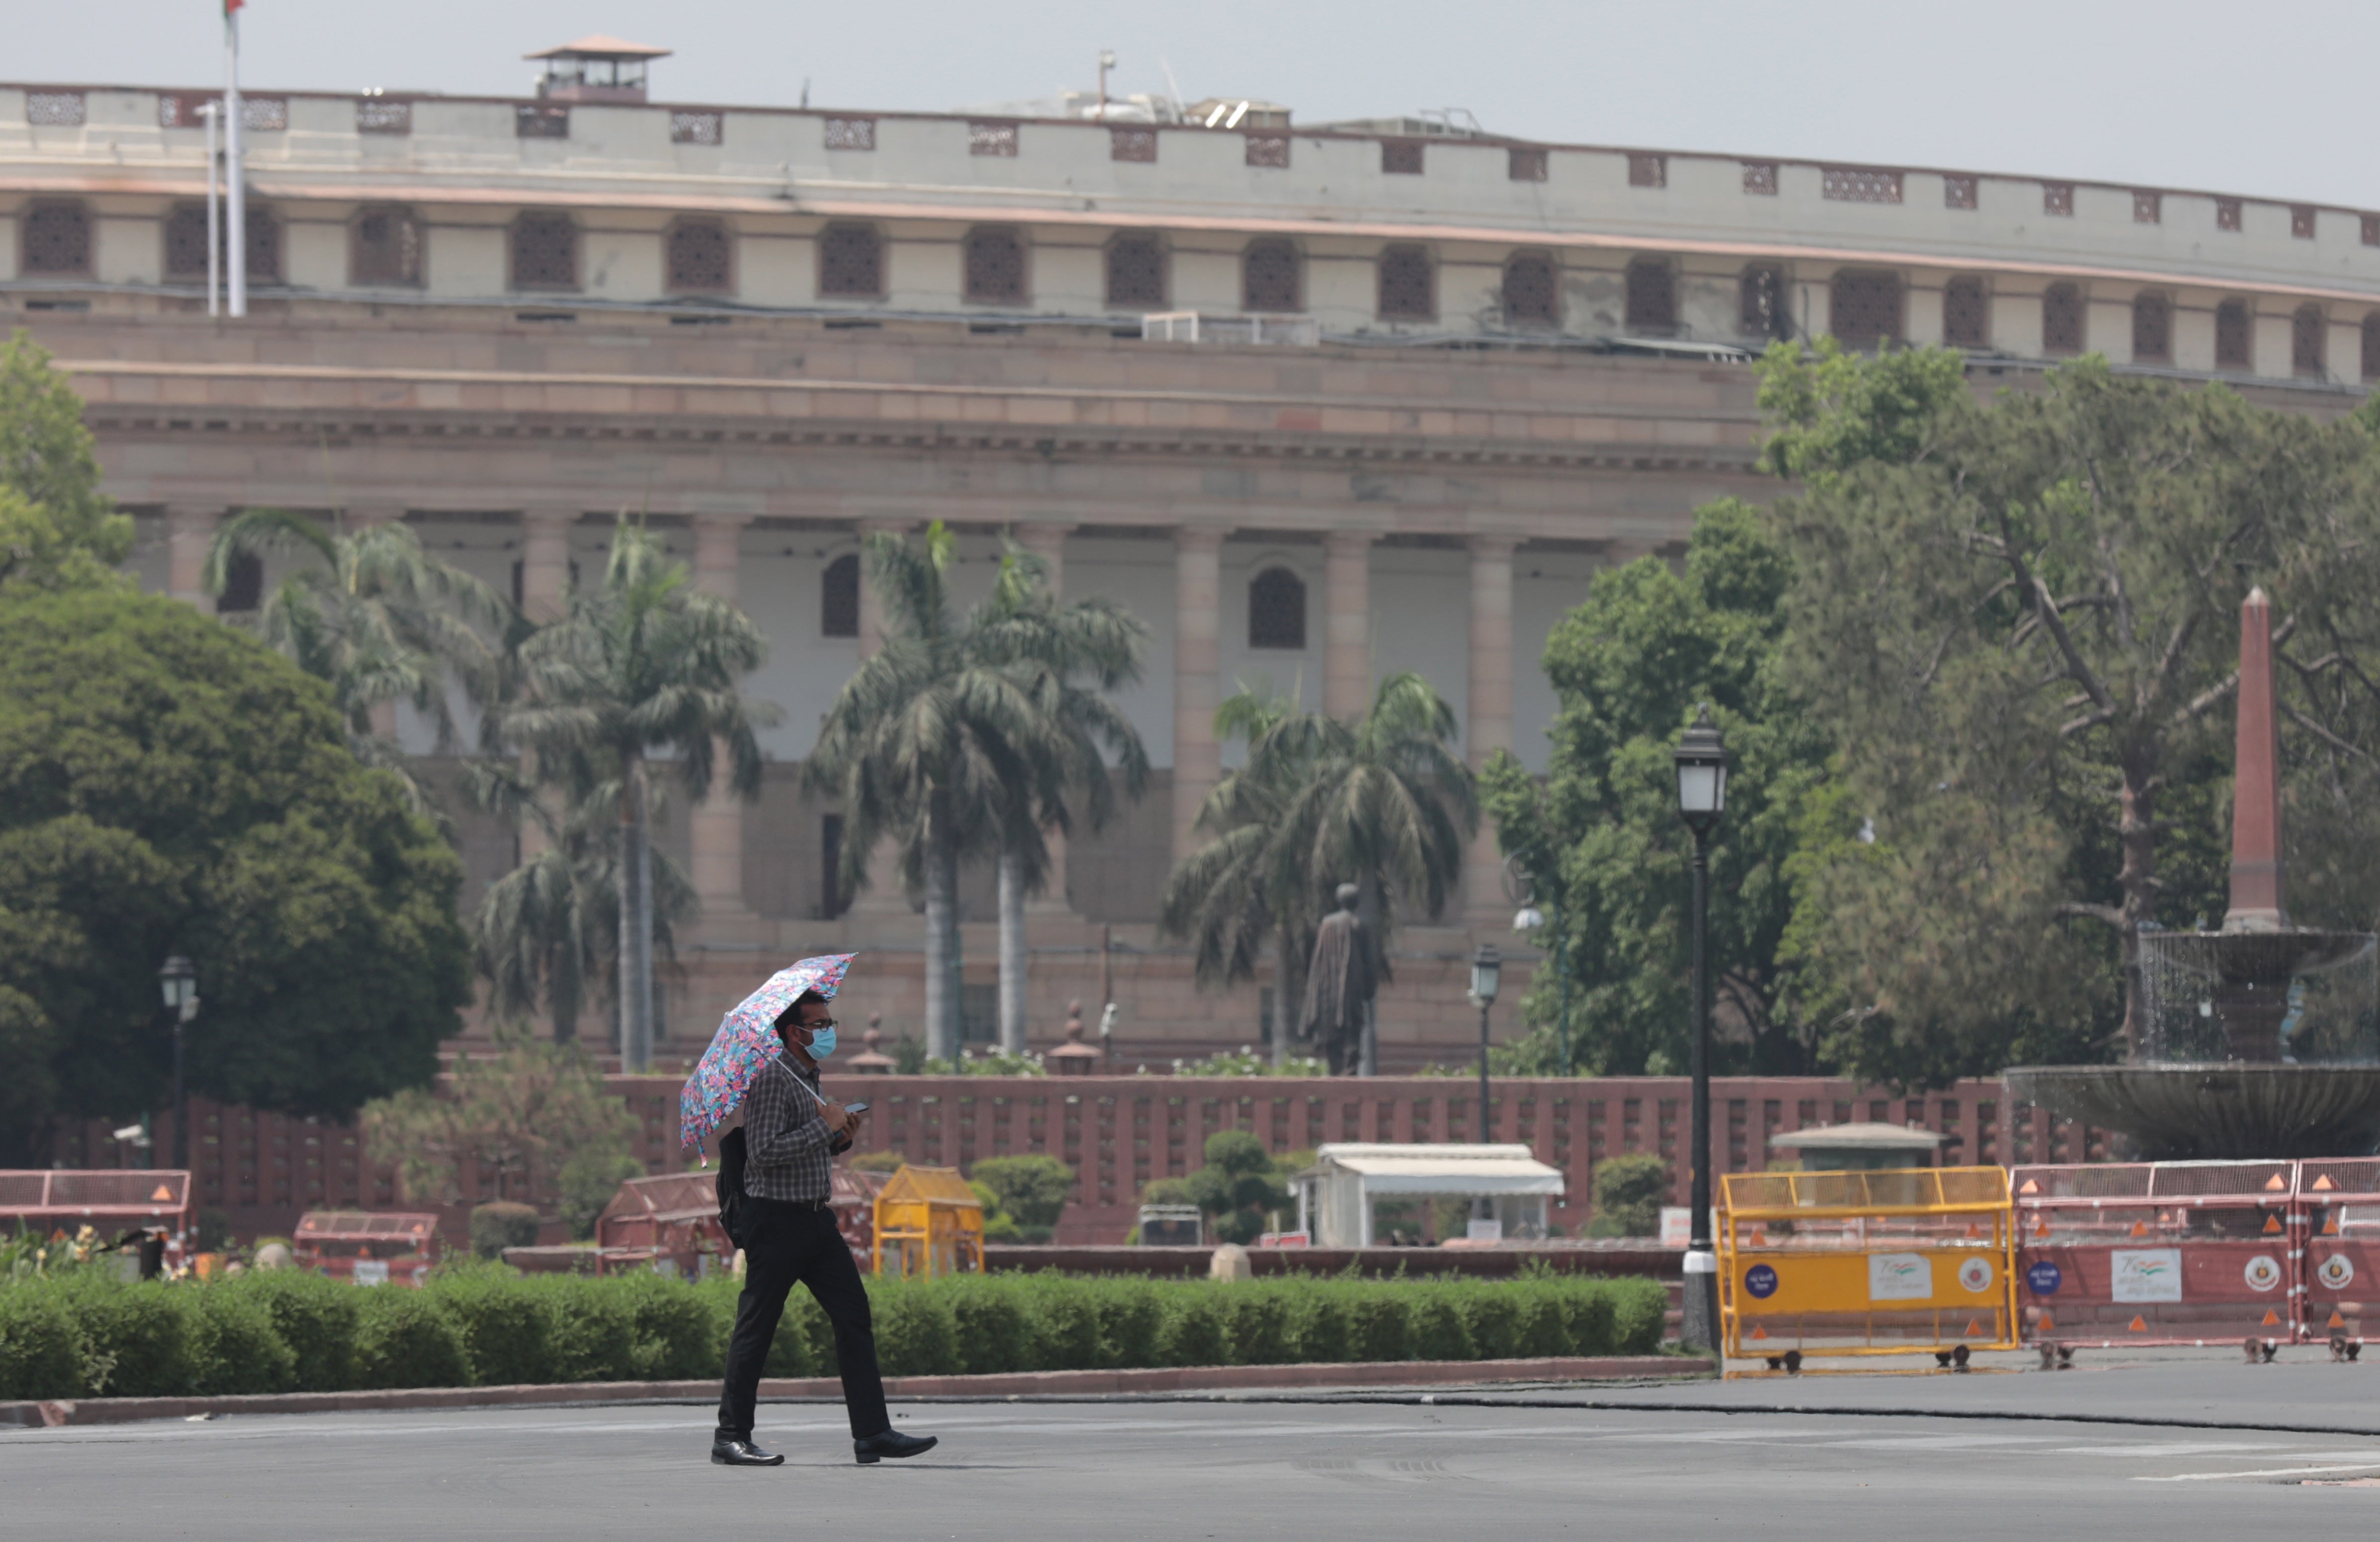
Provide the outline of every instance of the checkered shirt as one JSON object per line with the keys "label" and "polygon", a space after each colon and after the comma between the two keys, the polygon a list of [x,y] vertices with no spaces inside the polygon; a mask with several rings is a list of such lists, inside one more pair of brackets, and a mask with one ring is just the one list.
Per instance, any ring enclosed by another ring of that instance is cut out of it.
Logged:
{"label": "checkered shirt", "polygon": [[747,1146],[745,1187],[748,1196],[776,1201],[821,1202],[831,1196],[832,1176],[830,1145],[833,1132],[822,1115],[822,1099],[814,1075],[805,1075],[783,1052],[762,1066],[746,1098],[744,1123]]}

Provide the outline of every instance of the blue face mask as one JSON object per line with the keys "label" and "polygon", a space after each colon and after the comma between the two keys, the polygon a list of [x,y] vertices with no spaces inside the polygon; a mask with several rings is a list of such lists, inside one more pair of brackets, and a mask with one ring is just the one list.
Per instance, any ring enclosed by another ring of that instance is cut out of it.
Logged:
{"label": "blue face mask", "polygon": [[823,1061],[832,1055],[836,1047],[836,1030],[832,1027],[817,1029],[806,1050],[814,1061]]}

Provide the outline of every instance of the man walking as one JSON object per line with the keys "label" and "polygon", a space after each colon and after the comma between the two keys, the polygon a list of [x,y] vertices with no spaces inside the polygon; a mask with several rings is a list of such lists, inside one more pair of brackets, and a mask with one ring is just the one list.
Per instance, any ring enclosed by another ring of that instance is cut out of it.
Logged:
{"label": "man walking", "polygon": [[830,1208],[832,1153],[856,1133],[862,1115],[821,1096],[817,1064],[834,1051],[836,1026],[824,997],[806,990],[775,1022],[784,1051],[763,1066],[746,1097],[744,1131],[747,1147],[743,1223],[746,1281],[726,1356],[724,1380],[710,1461],[730,1466],[774,1466],[784,1459],[756,1447],[752,1439],[759,1380],[788,1293],[797,1281],[808,1287],[832,1326],[856,1460],[863,1464],[921,1454],[938,1442],[892,1431],[876,1357],[868,1304],[859,1275]]}

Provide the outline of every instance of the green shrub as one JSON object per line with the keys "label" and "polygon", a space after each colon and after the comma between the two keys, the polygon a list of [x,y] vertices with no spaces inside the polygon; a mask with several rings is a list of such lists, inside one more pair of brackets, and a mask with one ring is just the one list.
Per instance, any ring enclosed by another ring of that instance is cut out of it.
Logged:
{"label": "green shrub", "polygon": [[1147,1278],[1099,1279],[1090,1282],[1090,1293],[1099,1319],[1104,1365],[1116,1367],[1141,1367],[1160,1365],[1160,1347],[1166,1318],[1165,1299]]}
{"label": "green shrub", "polygon": [[1297,1358],[1294,1288],[1285,1292],[1279,1284],[1248,1282],[1209,1287],[1222,1292],[1228,1363],[1246,1365],[1281,1364]]}
{"label": "green shrub", "polygon": [[1227,1303],[1220,1293],[1226,1288],[1199,1281],[1172,1287],[1164,1292],[1165,1315],[1159,1339],[1159,1363],[1178,1367],[1228,1365]]}
{"label": "green shrub", "polygon": [[197,1395],[269,1394],[292,1390],[296,1386],[296,1355],[278,1331],[269,1305],[261,1298],[230,1283],[185,1286],[170,1292],[177,1306],[187,1314],[186,1328],[191,1378],[189,1390]]}
{"label": "green shrub", "polygon": [[1416,1292],[1411,1306],[1407,1328],[1409,1356],[1420,1360],[1458,1361],[1478,1358],[1462,1304],[1451,1292],[1441,1289]]}
{"label": "green shrub", "polygon": [[461,1387],[473,1384],[470,1360],[462,1331],[436,1296],[427,1291],[402,1287],[359,1288],[357,1357],[358,1385],[367,1388]]}
{"label": "green shrub", "polygon": [[526,1282],[545,1295],[549,1316],[550,1372],[543,1379],[552,1382],[584,1382],[636,1379],[638,1334],[633,1304],[621,1288],[625,1281],[566,1275],[539,1276]]}
{"label": "green shrub", "polygon": [[1306,1363],[1342,1363],[1354,1359],[1349,1308],[1350,1289],[1360,1288],[1354,1280],[1312,1281],[1299,1294],[1300,1309],[1294,1331],[1294,1359]]}
{"label": "green shrub", "polygon": [[1609,1353],[1620,1354],[1651,1354],[1660,1350],[1666,1330],[1667,1293],[1660,1281],[1640,1278],[1597,1281],[1604,1288],[1615,1316]]}
{"label": "green shrub", "polygon": [[956,1369],[956,1330],[947,1293],[926,1281],[892,1283],[872,1293],[871,1306],[880,1369],[886,1376],[950,1374]]}
{"label": "green shrub", "polygon": [[1672,1189],[1668,1161],[1654,1153],[1635,1153],[1608,1158],[1596,1165],[1593,1175],[1594,1216],[1588,1227],[1589,1235],[1643,1237],[1658,1236],[1660,1209]]}
{"label": "green shrub", "polygon": [[716,1379],[723,1372],[723,1342],[716,1331],[713,1314],[698,1293],[680,1283],[649,1272],[638,1272],[619,1282],[629,1305],[633,1337],[631,1380],[686,1380]]}
{"label": "green shrub", "polygon": [[356,1349],[362,1292],[352,1285],[307,1271],[283,1269],[252,1272],[214,1288],[237,1291],[257,1300],[271,1316],[277,1334],[293,1353],[293,1390],[302,1391],[342,1391],[358,1385]]}
{"label": "green shrub", "polygon": [[473,1254],[483,1261],[499,1259],[504,1248],[535,1245],[539,1229],[539,1216],[534,1207],[508,1201],[497,1201],[473,1207],[469,1219],[469,1235]]}
{"label": "green shrub", "polygon": [[51,1285],[75,1317],[82,1357],[81,1378],[86,1396],[187,1396],[192,1379],[188,1330],[189,1314],[179,1306],[180,1286],[114,1280],[94,1271],[79,1271]]}
{"label": "green shrub", "polygon": [[1032,1301],[1038,1316],[1034,1368],[1049,1370],[1092,1369],[1107,1364],[1098,1302],[1089,1281],[1050,1270],[1032,1276]]}
{"label": "green shrub", "polygon": [[1485,1285],[1468,1282],[1450,1287],[1459,1293],[1477,1359],[1488,1360],[1512,1358],[1521,1354],[1519,1336],[1519,1302],[1516,1291],[1510,1285]]}
{"label": "green shrub", "polygon": [[958,1370],[964,1374],[991,1374],[1036,1368],[1035,1324],[1024,1299],[1028,1291],[1017,1289],[1005,1276],[967,1276],[953,1281],[947,1291],[951,1305]]}
{"label": "green shrub", "polygon": [[0,1286],[0,1400],[71,1399],[82,1395],[82,1364],[75,1318],[54,1290]]}
{"label": "green shrub", "polygon": [[554,1375],[550,1294],[523,1287],[519,1272],[502,1265],[468,1264],[443,1268],[434,1274],[427,1291],[452,1318],[460,1332],[479,1386],[546,1383],[564,1378]]}
{"label": "green shrub", "polygon": [[999,1208],[1026,1228],[1055,1227],[1067,1200],[1075,1176],[1073,1170],[1056,1159],[1043,1154],[990,1158],[973,1163],[970,1179],[990,1189],[998,1198]]}
{"label": "green shrub", "polygon": [[1372,1362],[1399,1361],[1412,1358],[1412,1293],[1387,1282],[1363,1284],[1350,1291],[1347,1301],[1350,1359]]}

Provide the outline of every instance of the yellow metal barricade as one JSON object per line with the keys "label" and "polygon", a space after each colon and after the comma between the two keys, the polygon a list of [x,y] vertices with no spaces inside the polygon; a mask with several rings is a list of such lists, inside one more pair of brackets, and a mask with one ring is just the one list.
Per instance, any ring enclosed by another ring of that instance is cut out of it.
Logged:
{"label": "yellow metal barricade", "polygon": [[1724,1175],[1717,1220],[1725,1353],[1730,1355],[1855,1355],[2015,1348],[2014,1231],[2008,1172],[1998,1166],[1873,1172],[1746,1173]]}

